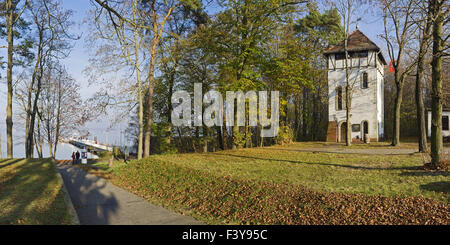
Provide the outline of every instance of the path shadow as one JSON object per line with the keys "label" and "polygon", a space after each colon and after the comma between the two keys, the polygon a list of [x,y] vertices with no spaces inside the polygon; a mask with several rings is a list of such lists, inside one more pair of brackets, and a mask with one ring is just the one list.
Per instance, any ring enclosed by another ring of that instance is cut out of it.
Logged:
{"label": "path shadow", "polygon": [[63,177],[64,182],[77,213],[81,224],[84,225],[104,225],[109,224],[110,218],[111,215],[117,212],[118,208],[118,201],[114,194],[103,189],[107,186],[107,181],[96,176],[89,174],[81,169],[80,168],[66,165],[59,165],[58,169]]}

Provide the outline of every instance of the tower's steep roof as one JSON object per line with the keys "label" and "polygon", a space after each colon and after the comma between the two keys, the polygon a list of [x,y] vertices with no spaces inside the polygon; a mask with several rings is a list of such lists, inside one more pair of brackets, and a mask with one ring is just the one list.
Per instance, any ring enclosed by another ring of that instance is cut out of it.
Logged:
{"label": "tower's steep roof", "polygon": [[[379,52],[380,48],[365,35],[360,31],[357,29],[350,34],[348,38],[348,44],[347,44],[349,53],[350,52],[365,51],[375,51]],[[340,42],[340,43],[329,48],[324,52],[324,55],[326,55],[344,52],[344,40]],[[386,62],[380,51],[379,56],[383,63],[386,65]]]}

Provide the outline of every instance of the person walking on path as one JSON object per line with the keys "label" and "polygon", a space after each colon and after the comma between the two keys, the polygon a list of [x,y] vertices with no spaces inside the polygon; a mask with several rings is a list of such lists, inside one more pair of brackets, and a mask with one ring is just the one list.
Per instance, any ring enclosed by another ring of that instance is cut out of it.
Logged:
{"label": "person walking on path", "polygon": [[80,153],[78,150],[76,153],[76,162],[78,165],[80,157]]}
{"label": "person walking on path", "polygon": [[75,152],[73,152],[72,155],[72,165],[76,164],[75,163],[75,161],[76,155],[75,157]]}

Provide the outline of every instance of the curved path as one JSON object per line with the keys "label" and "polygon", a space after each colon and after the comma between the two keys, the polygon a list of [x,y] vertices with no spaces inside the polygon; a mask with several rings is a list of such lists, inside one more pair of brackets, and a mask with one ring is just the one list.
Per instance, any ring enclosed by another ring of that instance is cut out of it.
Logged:
{"label": "curved path", "polygon": [[104,179],[98,177],[87,173],[79,168],[68,165],[58,164],[58,169],[61,174],[80,221],[80,225],[178,225],[196,225],[203,224],[191,217],[181,215],[150,203],[144,199],[115,186]]}

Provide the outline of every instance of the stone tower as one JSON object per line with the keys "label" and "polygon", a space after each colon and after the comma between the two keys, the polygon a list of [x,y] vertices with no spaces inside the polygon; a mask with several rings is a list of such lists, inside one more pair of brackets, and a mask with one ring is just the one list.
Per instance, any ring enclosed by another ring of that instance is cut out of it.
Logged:
{"label": "stone tower", "polygon": [[[386,62],[379,47],[370,40],[360,30],[356,30],[348,36],[348,50],[349,84],[353,88],[352,97],[351,116],[350,120],[352,132],[352,141],[359,141],[364,139],[365,135],[369,135],[370,141],[378,141],[383,138],[384,132],[384,69]],[[327,137],[327,141],[334,142],[345,142],[346,123],[346,109],[345,96],[346,88],[344,41],[336,45],[331,47],[323,53],[327,59],[328,71],[329,119]]]}

